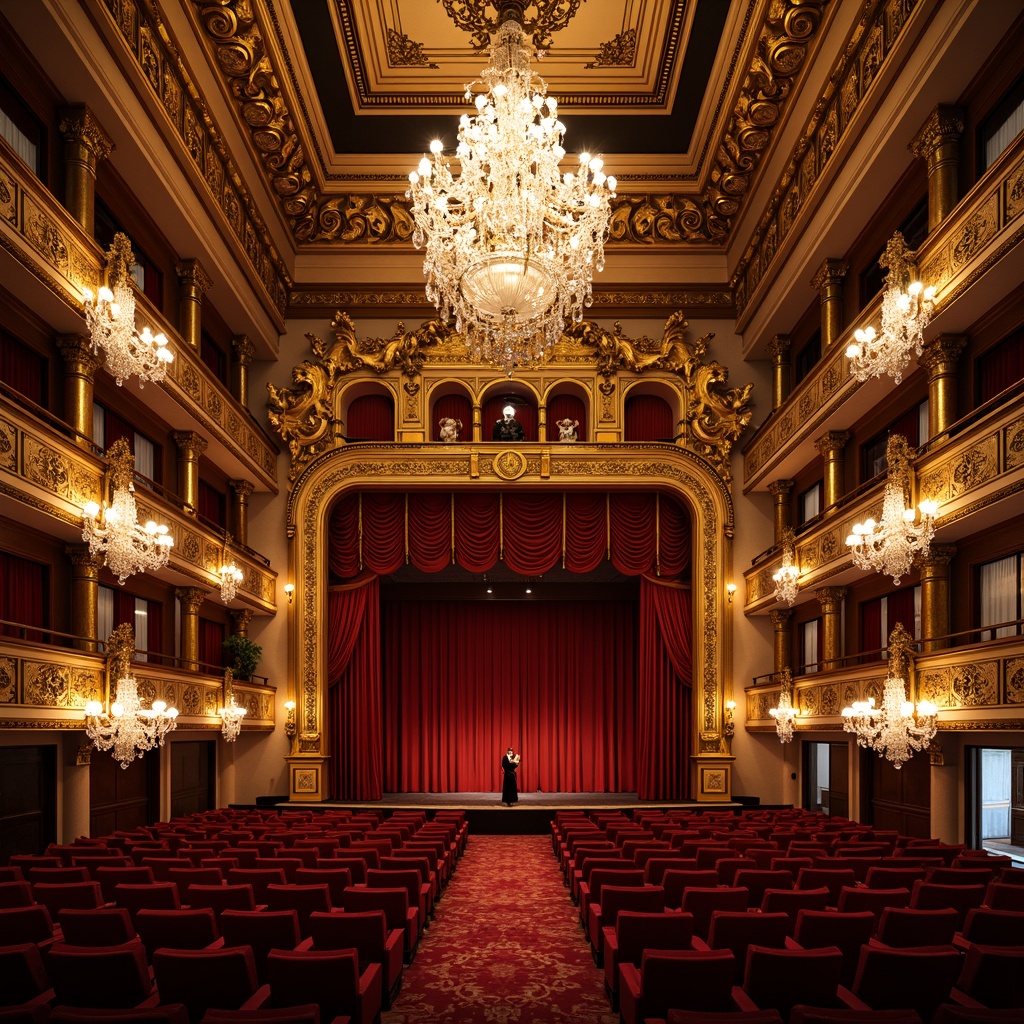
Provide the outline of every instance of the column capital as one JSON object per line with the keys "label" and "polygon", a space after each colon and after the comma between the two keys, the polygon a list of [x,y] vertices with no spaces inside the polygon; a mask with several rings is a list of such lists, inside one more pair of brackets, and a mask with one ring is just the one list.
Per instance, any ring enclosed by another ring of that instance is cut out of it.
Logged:
{"label": "column capital", "polygon": [[181,456],[187,459],[196,459],[206,451],[208,443],[204,437],[195,431],[175,431],[170,434],[178,449]]}
{"label": "column capital", "polygon": [[95,160],[105,160],[115,147],[113,142],[96,119],[89,107],[83,104],[64,106],[59,113],[60,118],[59,129],[65,141],[84,145],[90,150]]}
{"label": "column capital", "polygon": [[175,589],[175,597],[180,601],[183,611],[188,614],[195,615],[198,611],[201,605],[210,592],[204,589],[196,587],[181,587]]}
{"label": "column capital", "polygon": [[940,334],[924,345],[922,354],[918,360],[919,365],[929,371],[929,375],[936,372],[950,372],[968,343],[968,336],[964,334]]}
{"label": "column capital", "polygon": [[767,350],[774,362],[782,362],[787,357],[791,347],[791,336],[783,334],[776,334],[768,343]]}
{"label": "column capital", "polygon": [[773,609],[769,614],[774,628],[778,631],[788,628],[791,624],[793,616],[793,609]]}
{"label": "column capital", "polygon": [[213,282],[202,266],[199,260],[195,258],[179,260],[175,268],[180,283],[183,287],[195,289],[197,296],[203,294],[212,286]]}
{"label": "column capital", "polygon": [[253,617],[253,611],[250,609],[242,609],[240,610],[230,610],[230,616],[232,623],[232,635],[247,635],[248,627]]}
{"label": "column capital", "polygon": [[235,358],[238,363],[244,366],[248,367],[254,359],[255,353],[255,347],[247,335],[241,334],[233,337],[231,343]]}
{"label": "column capital", "polygon": [[827,431],[814,441],[815,448],[825,458],[833,457],[835,452],[841,452],[851,437],[851,433],[847,431]]}
{"label": "column capital", "polygon": [[91,378],[95,372],[102,364],[102,360],[93,349],[91,340],[85,336],[74,334],[58,335],[55,340],[58,348],[66,363],[74,365],[79,372],[87,375]]}
{"label": "column capital", "polygon": [[916,158],[929,159],[937,148],[944,144],[957,141],[964,129],[964,117],[963,110],[955,105],[939,104],[934,108],[913,140],[907,146]]}
{"label": "column capital", "polygon": [[824,614],[828,614],[837,612],[841,609],[842,602],[848,593],[848,589],[844,587],[824,587],[816,590],[815,593]]}
{"label": "column capital", "polygon": [[791,479],[780,479],[770,483],[768,486],[769,493],[776,497],[791,495],[792,490],[795,485],[795,481]]}
{"label": "column capital", "polygon": [[811,286],[820,292],[831,286],[842,282],[849,269],[848,263],[844,260],[840,259],[826,258],[821,265],[811,281]]}
{"label": "column capital", "polygon": [[956,546],[952,544],[931,544],[928,554],[920,559],[921,576],[927,575],[945,574],[956,552]]}
{"label": "column capital", "polygon": [[254,484],[247,480],[241,479],[229,480],[228,483],[233,492],[240,497],[248,497],[254,492],[255,488]]}
{"label": "column capital", "polygon": [[90,553],[88,546],[84,545],[66,545],[65,552],[71,565],[79,570],[78,576],[98,579],[100,568],[103,564],[100,555]]}

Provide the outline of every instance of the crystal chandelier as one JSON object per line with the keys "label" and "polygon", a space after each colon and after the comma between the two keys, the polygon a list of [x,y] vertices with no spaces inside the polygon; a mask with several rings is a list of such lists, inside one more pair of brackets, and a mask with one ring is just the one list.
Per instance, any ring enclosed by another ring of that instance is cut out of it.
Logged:
{"label": "crystal chandelier", "polygon": [[858,745],[874,750],[883,755],[898,769],[917,751],[927,748],[937,731],[937,707],[929,701],[920,701],[916,707],[907,699],[906,686],[910,656],[911,637],[903,625],[899,622],[889,636],[889,674],[884,683],[882,706],[876,709],[873,697],[863,701],[857,701],[842,711],[844,729],[856,736]]}
{"label": "crystal chandelier", "polygon": [[173,359],[166,336],[161,333],[154,336],[148,326],[140,334],[135,327],[135,300],[130,279],[130,268],[135,264],[130,242],[124,233],[118,232],[107,254],[107,277],[109,286],[103,286],[95,296],[89,288],[82,291],[86,320],[94,353],[104,352],[107,370],[115,377],[118,387],[128,376],[139,375],[141,388],[146,381],[160,382],[165,378],[167,366]]}
{"label": "crystal chandelier", "polygon": [[[424,273],[427,297],[436,306],[443,322],[454,318],[474,357],[510,370],[517,365],[548,358],[567,321],[579,322],[591,300],[591,275],[604,267],[604,240],[617,181],[602,172],[602,159],[582,152],[575,172],[560,173],[564,125],[557,119],[557,100],[546,95],[547,85],[529,69],[533,53],[522,26],[524,3],[502,0],[499,29],[492,39],[491,65],[481,73],[484,90],[475,96],[476,114],[460,118],[455,156],[461,169],[457,179],[438,139],[431,143],[431,157],[424,157],[409,177],[414,246],[425,249]],[[466,90],[466,100],[473,100],[473,82]]]}
{"label": "crystal chandelier", "polygon": [[799,569],[795,562],[795,538],[792,530],[787,529],[783,535],[783,555],[781,568],[773,574],[772,578],[776,585],[773,597],[776,601],[794,605],[798,592],[797,584],[799,576]]}
{"label": "crystal chandelier", "polygon": [[782,688],[777,707],[769,709],[769,713],[775,721],[778,738],[781,743],[787,743],[793,741],[794,723],[799,711],[794,707],[792,702],[793,684],[791,670],[787,665],[782,674]]}
{"label": "crystal chandelier", "polygon": [[128,576],[148,570],[153,571],[167,565],[173,541],[166,526],[150,520],[143,526],[138,523],[133,481],[134,460],[126,439],[116,440],[107,453],[113,497],[109,506],[105,500],[102,508],[95,502],[89,502],[84,508],[83,540],[88,542],[90,554],[102,553],[106,564],[122,585]]}
{"label": "crystal chandelier", "polygon": [[930,321],[934,307],[935,287],[924,288],[920,281],[911,281],[914,269],[912,252],[908,249],[901,233],[895,232],[878,264],[887,270],[881,313],[881,333],[877,334],[872,326],[855,331],[855,343],[848,347],[846,354],[851,361],[851,372],[861,383],[873,376],[890,375],[898,385],[913,353],[922,354],[923,332]]}
{"label": "crystal chandelier", "polygon": [[845,543],[850,546],[853,562],[858,568],[881,572],[892,576],[895,585],[899,585],[901,577],[908,572],[916,555],[927,556],[935,530],[936,501],[922,501],[919,505],[921,520],[917,524],[915,510],[905,503],[910,489],[911,463],[909,444],[902,435],[891,434],[887,444],[888,473],[883,500],[881,523],[869,518],[864,524],[855,524]]}
{"label": "crystal chandelier", "polygon": [[236,596],[238,584],[244,579],[243,571],[235,566],[234,562],[227,562],[225,555],[225,562],[220,566],[219,573],[221,581],[220,590],[222,602],[229,604]]}
{"label": "crystal chandelier", "polygon": [[163,744],[165,735],[175,728],[178,710],[162,701],[154,701],[150,709],[141,708],[136,678],[129,673],[135,642],[134,629],[127,623],[114,628],[106,643],[111,674],[118,677],[109,713],[104,713],[102,702],[88,701],[85,708],[87,735],[97,749],[103,751],[112,750],[114,758],[126,769],[133,760],[155,746]]}
{"label": "crystal chandelier", "polygon": [[247,713],[247,709],[236,706],[233,688],[233,673],[229,667],[224,673],[224,683],[225,705],[219,708],[217,713],[222,719],[222,734],[226,742],[234,742],[240,733],[243,719]]}

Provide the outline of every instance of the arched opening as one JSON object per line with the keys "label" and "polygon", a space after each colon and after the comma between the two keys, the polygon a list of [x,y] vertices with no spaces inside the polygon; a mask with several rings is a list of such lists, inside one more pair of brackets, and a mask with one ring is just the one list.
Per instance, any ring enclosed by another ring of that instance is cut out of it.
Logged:
{"label": "arched opening", "polygon": [[393,441],[395,436],[395,419],[394,400],[390,393],[382,389],[375,389],[354,397],[350,400],[345,418],[345,434],[350,441]]}
{"label": "arched opening", "polygon": [[624,409],[624,440],[628,442],[640,442],[671,441],[677,433],[675,407],[668,396],[659,389],[640,386],[631,391],[625,400]]}

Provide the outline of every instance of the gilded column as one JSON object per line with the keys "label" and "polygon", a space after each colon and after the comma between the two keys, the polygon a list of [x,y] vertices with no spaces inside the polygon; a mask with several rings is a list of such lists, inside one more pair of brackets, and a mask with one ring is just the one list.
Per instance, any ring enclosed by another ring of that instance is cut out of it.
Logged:
{"label": "gilded column", "polygon": [[78,335],[64,335],[57,338],[57,344],[64,360],[65,395],[64,404],[64,421],[75,431],[77,443],[88,446],[93,438],[93,411],[95,374],[100,365],[100,358],[93,353],[89,339]]}
{"label": "gilded column", "polygon": [[545,403],[538,406],[538,442],[544,443],[548,441],[547,430],[547,408]]}
{"label": "gilded column", "polygon": [[98,162],[107,158],[114,147],[110,139],[96,120],[89,108],[83,104],[64,108],[61,112],[59,128],[64,140],[65,196],[65,207],[91,239],[94,234],[95,208],[95,184]]}
{"label": "gilded column", "polygon": [[823,671],[840,668],[843,654],[842,645],[842,613],[843,601],[847,593],[847,587],[824,587],[816,591],[823,617],[823,632],[822,647]]}
{"label": "gilded column", "polygon": [[180,605],[180,635],[179,640],[181,667],[187,671],[198,671],[199,644],[198,611],[208,591],[195,587],[183,587],[175,589],[175,595]]}
{"label": "gilded column", "polygon": [[201,346],[201,313],[202,295],[212,286],[212,281],[203,268],[198,259],[192,258],[180,261],[175,268],[179,279],[179,330],[186,343],[197,352]]}
{"label": "gilded column", "polygon": [[915,156],[926,161],[928,178],[928,226],[930,232],[942,223],[959,201],[958,176],[960,137],[964,128],[963,112],[955,106],[940,104],[933,111],[908,147]]}
{"label": "gilded column", "polygon": [[845,465],[844,449],[851,435],[848,431],[828,431],[814,441],[815,446],[824,459],[823,498],[824,509],[828,509],[835,505],[843,496],[845,489],[844,471]]}
{"label": "gilded column", "polygon": [[920,561],[922,653],[939,650],[948,647],[948,640],[940,639],[948,636],[950,629],[950,564],[956,550],[955,545],[940,545],[932,544],[928,555]]}
{"label": "gilded column", "polygon": [[254,489],[254,485],[246,480],[230,480],[229,484],[232,494],[232,503],[230,523],[232,532],[235,538],[240,544],[247,545],[248,521],[248,500]]}
{"label": "gilded column", "polygon": [[71,611],[72,621],[71,630],[76,638],[75,645],[79,650],[97,652],[99,573],[102,558],[90,553],[87,545],[72,545],[65,549],[71,565]]}
{"label": "gilded column", "polygon": [[789,609],[774,609],[770,613],[774,631],[774,673],[780,673],[791,664],[792,638],[792,625],[793,611]]}
{"label": "gilded column", "polygon": [[474,404],[472,408],[472,441],[478,443],[483,440],[482,429],[482,409],[480,405]]}
{"label": "gilded column", "polygon": [[793,528],[792,503],[792,492],[795,482],[790,479],[781,479],[770,483],[768,489],[773,498],[774,524],[774,541],[776,545],[782,543],[785,532]]}
{"label": "gilded column", "polygon": [[790,356],[791,340],[789,335],[775,335],[769,343],[768,352],[772,360],[772,410],[777,409],[784,403],[792,389],[792,365]]}
{"label": "gilded column", "polygon": [[178,431],[171,435],[178,449],[178,495],[186,507],[186,511],[192,514],[196,513],[198,506],[199,476],[199,458],[207,447],[207,441],[195,431]]}
{"label": "gilded column", "polygon": [[843,260],[826,258],[810,284],[819,291],[821,310],[821,347],[824,354],[842,335],[844,328],[843,282],[849,265]]}
{"label": "gilded column", "polygon": [[232,621],[231,635],[248,636],[248,628],[253,616],[252,610],[248,609],[230,610],[230,617]]}
{"label": "gilded column", "polygon": [[927,370],[929,395],[929,438],[934,438],[946,432],[958,417],[957,386],[957,366],[960,356],[968,342],[967,336],[958,334],[942,334],[926,344],[918,363]]}
{"label": "gilded column", "polygon": [[255,347],[246,335],[238,335],[232,338],[232,371],[231,382],[233,395],[240,405],[247,408],[248,402],[248,371],[255,354]]}

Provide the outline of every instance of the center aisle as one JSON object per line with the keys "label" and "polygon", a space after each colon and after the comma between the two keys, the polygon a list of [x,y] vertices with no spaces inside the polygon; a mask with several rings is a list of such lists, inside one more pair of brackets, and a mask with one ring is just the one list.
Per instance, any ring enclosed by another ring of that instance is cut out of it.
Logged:
{"label": "center aisle", "polygon": [[611,1011],[603,987],[603,975],[594,963],[575,908],[570,899],[548,836],[472,836],[428,930],[424,931],[414,963],[405,969],[403,988],[392,1009],[382,1014],[382,1024],[450,1024],[486,1021],[490,1024],[531,1024],[535,1022],[617,1024],[619,1016]]}

